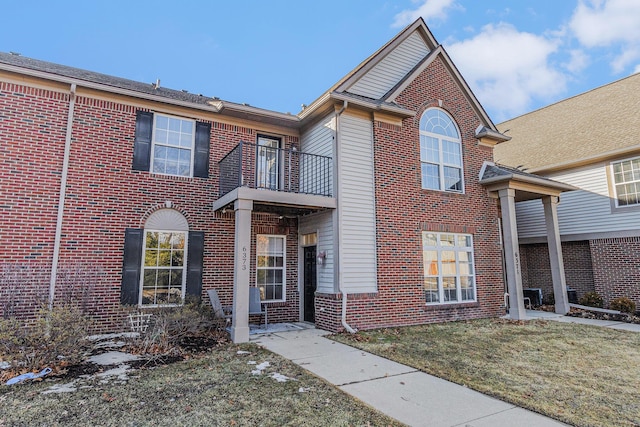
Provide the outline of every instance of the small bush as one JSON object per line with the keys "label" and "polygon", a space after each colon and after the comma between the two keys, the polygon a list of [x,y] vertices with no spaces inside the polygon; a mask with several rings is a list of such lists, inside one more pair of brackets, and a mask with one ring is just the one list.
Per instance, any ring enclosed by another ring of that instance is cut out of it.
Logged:
{"label": "small bush", "polygon": [[222,329],[224,325],[220,320],[213,317],[213,313],[209,306],[203,306],[195,302],[190,302],[182,306],[157,309],[153,311],[149,326],[132,345],[132,350],[142,354],[154,354],[177,355],[181,354],[184,348],[189,346],[189,340],[200,340],[204,337],[210,337]]}
{"label": "small bush", "polygon": [[26,325],[14,318],[6,319],[0,319],[0,358],[4,361],[10,363],[13,368],[26,372],[54,366],[79,363],[83,358],[88,348],[87,333],[90,327],[90,320],[83,315],[77,306],[55,306],[51,311],[41,308],[34,322]]}
{"label": "small bush", "polygon": [[635,302],[630,299],[626,297],[620,297],[611,301],[610,305],[610,309],[620,311],[620,312],[632,314],[635,313],[636,307]]}
{"label": "small bush", "polygon": [[603,308],[603,299],[598,293],[594,292],[589,292],[585,294],[580,299],[578,304],[591,307]]}

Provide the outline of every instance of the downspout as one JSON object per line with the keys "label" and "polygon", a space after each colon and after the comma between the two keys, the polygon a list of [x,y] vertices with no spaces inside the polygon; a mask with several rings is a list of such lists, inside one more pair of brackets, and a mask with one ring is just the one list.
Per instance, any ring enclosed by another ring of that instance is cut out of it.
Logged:
{"label": "downspout", "polygon": [[70,87],[70,97],[65,142],[60,188],[55,236],[49,290],[49,297],[48,306],[50,311],[53,307],[57,275],[57,270],[59,258],[63,222],[65,198],[71,148],[71,141],[76,92],[76,84],[72,83]]}
{"label": "downspout", "polygon": [[[354,334],[358,331],[354,329],[347,323],[347,295],[343,288],[343,280],[342,269],[340,265],[338,278],[340,292],[342,297],[341,324],[347,332]],[[336,112],[336,143],[335,141],[336,149],[334,155],[336,156],[338,165],[337,171],[341,173],[341,160],[338,154],[338,149],[339,143],[338,138],[340,127],[339,120],[340,116],[348,106],[348,101],[344,100],[342,108]],[[341,254],[342,240],[341,228],[338,234],[339,239],[339,243],[338,245],[339,249],[338,253]],[[337,190],[339,215],[341,215],[340,211],[341,207],[340,200],[340,195]]]}

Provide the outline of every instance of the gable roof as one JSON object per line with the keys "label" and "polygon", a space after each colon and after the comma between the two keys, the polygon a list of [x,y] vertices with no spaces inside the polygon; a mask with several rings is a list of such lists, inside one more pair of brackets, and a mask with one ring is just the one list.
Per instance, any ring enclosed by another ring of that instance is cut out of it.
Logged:
{"label": "gable roof", "polygon": [[343,99],[348,96],[361,98],[361,102],[368,101],[368,106],[372,109],[380,109],[394,113],[391,107],[395,105],[395,110],[407,113],[411,111],[394,102],[398,95],[422,72],[438,57],[442,58],[445,65],[464,93],[467,99],[481,119],[481,128],[486,131],[483,135],[487,140],[502,141],[510,139],[499,133],[497,128],[477,99],[444,48],[435,39],[422,18],[418,19],[404,29],[391,40],[351,71],[308,107],[297,115],[303,120],[311,115],[316,114],[329,99]]}
{"label": "gable roof", "polygon": [[513,137],[510,141],[498,145],[493,149],[496,162],[512,166],[522,166],[533,172],[548,172],[591,163],[640,151],[640,77],[639,73],[550,105],[499,124],[497,128]]}

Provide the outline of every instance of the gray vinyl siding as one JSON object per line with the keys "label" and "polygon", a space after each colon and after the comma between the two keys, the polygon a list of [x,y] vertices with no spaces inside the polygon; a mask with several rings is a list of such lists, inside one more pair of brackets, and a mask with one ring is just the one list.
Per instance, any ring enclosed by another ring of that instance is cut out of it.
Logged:
{"label": "gray vinyl siding", "polygon": [[340,278],[344,291],[348,293],[377,292],[376,236],[375,205],[375,191],[373,177],[373,152],[372,121],[348,115],[344,113],[340,118],[339,156],[340,160],[339,187],[339,205],[338,209],[340,233]]}
{"label": "gray vinyl siding", "polygon": [[412,34],[347,90],[348,92],[368,97],[375,99],[379,99],[391,89],[419,63],[430,52],[424,41],[417,31]]}
{"label": "gray vinyl siding", "polygon": [[335,215],[335,210],[323,213],[299,218],[299,230],[300,234],[306,234],[316,232],[318,233],[317,252],[326,251],[327,255],[324,266],[317,265],[317,292],[324,293],[332,293],[336,292],[334,277],[334,267],[336,255],[334,244],[334,238],[333,215]]}
{"label": "gray vinyl siding", "polygon": [[[302,133],[301,138],[301,152],[311,154],[319,155],[333,158],[333,142],[335,127],[335,116],[333,113],[324,117],[311,127]],[[313,158],[303,156],[300,173],[300,186],[301,192],[313,192],[309,190],[316,188],[324,188],[328,186],[330,194],[333,194],[333,159],[325,165],[329,169],[320,171],[315,167],[305,167],[306,164],[317,164]]]}
{"label": "gray vinyl siding", "polygon": [[[618,209],[612,214],[612,195],[610,195],[607,177],[609,163],[600,163],[549,176],[552,179],[579,187],[580,190],[564,193],[560,197],[560,203],[558,207],[558,220],[561,235],[590,234],[594,233],[617,232],[628,230],[638,230],[640,226],[640,211],[636,209],[626,212],[622,209]],[[543,207],[540,200],[521,202],[516,205],[516,211],[518,226],[518,233],[520,238],[529,238],[546,236]]]}

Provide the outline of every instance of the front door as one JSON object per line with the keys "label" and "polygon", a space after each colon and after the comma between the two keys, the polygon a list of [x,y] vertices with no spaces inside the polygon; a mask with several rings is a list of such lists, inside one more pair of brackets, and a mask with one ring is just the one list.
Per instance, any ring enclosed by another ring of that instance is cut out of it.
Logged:
{"label": "front door", "polygon": [[316,246],[304,247],[304,320],[310,322],[315,322],[315,293],[317,285],[316,272]]}

